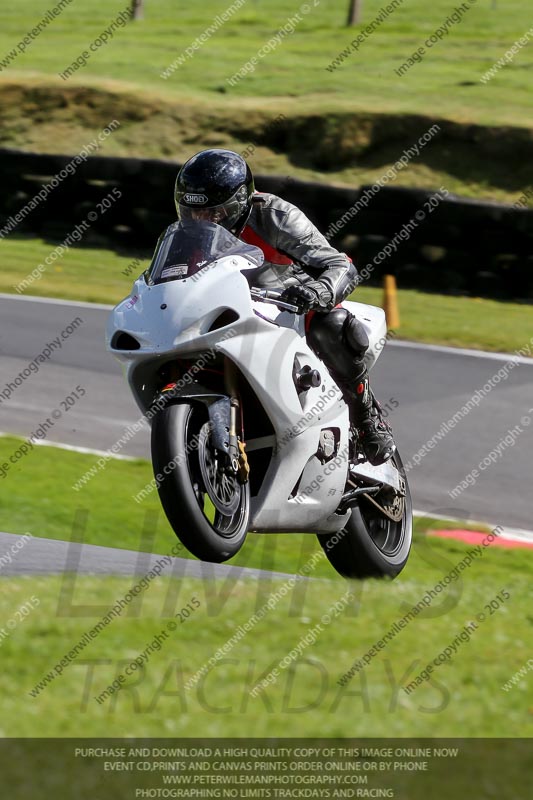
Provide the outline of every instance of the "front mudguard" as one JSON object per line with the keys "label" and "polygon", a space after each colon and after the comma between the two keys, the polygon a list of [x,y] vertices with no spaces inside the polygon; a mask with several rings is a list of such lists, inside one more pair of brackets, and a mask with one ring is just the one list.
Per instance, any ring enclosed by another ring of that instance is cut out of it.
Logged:
{"label": "front mudguard", "polygon": [[211,425],[211,436],[213,444],[216,449],[229,455],[229,440],[231,404],[228,396],[209,389],[198,382],[181,387],[175,386],[161,392],[155,401],[154,405],[161,408],[171,404],[186,401],[205,404]]}

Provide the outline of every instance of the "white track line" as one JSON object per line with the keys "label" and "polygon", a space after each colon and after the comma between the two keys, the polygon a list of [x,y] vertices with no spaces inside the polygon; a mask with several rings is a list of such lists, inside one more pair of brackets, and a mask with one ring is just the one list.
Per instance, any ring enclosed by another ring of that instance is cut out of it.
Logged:
{"label": "white track line", "polygon": [[[106,456],[112,459],[128,461],[144,460],[140,457],[138,457],[116,454],[106,451],[51,441],[37,440],[32,444],[39,446],[48,447],[86,454],[101,456]],[[0,437],[7,437],[19,439],[25,442],[24,438],[11,433],[0,431]]]}
{"label": "white track line", "polygon": [[389,340],[387,346],[426,350],[436,352],[454,355],[458,355],[476,358],[508,362],[511,361],[521,364],[533,366],[533,359],[525,356],[520,356],[513,353],[493,352],[464,348],[413,342],[405,340]]}
{"label": "white track line", "polygon": [[110,310],[114,308],[114,305],[87,302],[83,301],[77,301],[54,298],[34,296],[14,295],[7,293],[0,293],[0,299],[5,299],[22,301],[47,304],[99,309]]}

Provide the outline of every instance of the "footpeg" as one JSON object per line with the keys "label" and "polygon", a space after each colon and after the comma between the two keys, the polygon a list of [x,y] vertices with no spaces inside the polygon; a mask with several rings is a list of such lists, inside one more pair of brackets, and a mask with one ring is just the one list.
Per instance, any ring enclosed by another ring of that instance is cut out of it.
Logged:
{"label": "footpeg", "polygon": [[366,496],[379,493],[382,489],[382,485],[366,487],[358,487],[348,491],[344,494],[336,513],[341,514],[345,513],[350,507],[354,505],[358,498],[363,495]]}

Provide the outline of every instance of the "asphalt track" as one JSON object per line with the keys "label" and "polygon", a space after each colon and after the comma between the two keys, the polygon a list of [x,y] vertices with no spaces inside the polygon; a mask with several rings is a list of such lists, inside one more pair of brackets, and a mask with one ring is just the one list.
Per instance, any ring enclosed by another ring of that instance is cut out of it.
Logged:
{"label": "asphalt track", "polygon": [[[134,551],[37,537],[24,541],[21,536],[0,532],[0,576],[43,575],[71,573],[93,575],[110,575],[139,576],[146,575],[159,562],[164,576],[176,578],[190,577],[214,580],[230,578],[236,580],[241,579],[258,580],[295,577],[283,573],[269,572],[251,568],[214,564],[191,559],[169,557],[168,561],[161,565],[162,555]],[[299,576],[297,580],[306,580],[305,576]]]}
{"label": "asphalt track", "polygon": [[[126,427],[139,419],[139,412],[123,379],[119,364],[105,352],[103,332],[109,309],[97,306],[5,296],[0,296],[0,430],[27,437],[40,426],[77,386],[85,388],[85,396],[53,423],[47,434],[47,440],[106,451],[118,440]],[[410,465],[409,477],[415,508],[462,519],[484,520],[507,527],[533,529],[531,492],[533,428],[533,361],[522,360],[481,399],[480,403],[440,439],[436,439],[417,465]],[[507,355],[493,356],[393,342],[387,346],[372,374],[372,384],[384,409],[389,408],[399,450],[406,464],[451,419],[486,382],[508,363]],[[84,320],[71,336],[57,347],[48,360],[18,386],[7,400],[1,397],[3,391],[76,316]],[[149,457],[148,425],[120,451],[127,456]],[[454,499],[449,494],[475,468],[480,476]],[[480,464],[498,449],[493,462],[480,469]],[[0,489],[8,489],[9,475],[0,481]]]}

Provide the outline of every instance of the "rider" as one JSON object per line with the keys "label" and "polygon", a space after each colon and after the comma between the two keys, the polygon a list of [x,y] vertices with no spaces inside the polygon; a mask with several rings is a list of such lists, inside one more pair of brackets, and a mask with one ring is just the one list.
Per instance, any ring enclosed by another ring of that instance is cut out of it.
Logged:
{"label": "rider", "polygon": [[176,209],[180,220],[203,219],[218,223],[246,242],[260,247],[266,257],[263,266],[253,271],[251,279],[255,287],[284,290],[280,299],[297,306],[300,314],[306,314],[307,342],[326,365],[341,389],[350,409],[350,422],[358,429],[365,456],[375,466],[391,458],[395,448],[391,430],[373,403],[364,356],[370,343],[364,327],[349,310],[338,307],[354,287],[358,272],[349,257],[335,250],[299,208],[273,194],[256,192],[252,174],[245,160],[235,152],[219,149],[208,149],[200,152],[185,163],[178,174],[175,190]]}

